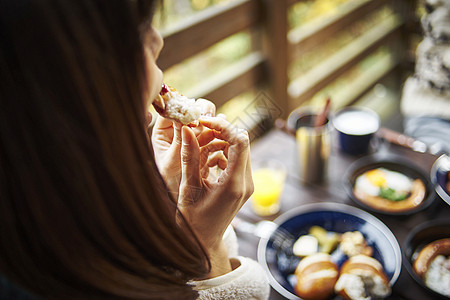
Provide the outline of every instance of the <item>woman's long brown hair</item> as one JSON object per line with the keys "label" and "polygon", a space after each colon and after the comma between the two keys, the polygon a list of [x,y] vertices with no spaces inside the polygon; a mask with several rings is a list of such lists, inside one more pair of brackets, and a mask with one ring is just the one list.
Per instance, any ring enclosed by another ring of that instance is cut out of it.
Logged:
{"label": "woman's long brown hair", "polygon": [[176,222],[177,207],[170,199],[157,169],[146,134],[144,101],[143,97],[147,82],[142,41],[143,30],[151,23],[155,0],[0,0],[0,272],[12,282],[41,297],[52,299],[85,298],[158,299],[193,299],[197,295],[185,281],[207,273],[209,262],[202,248],[187,224],[180,227]]}

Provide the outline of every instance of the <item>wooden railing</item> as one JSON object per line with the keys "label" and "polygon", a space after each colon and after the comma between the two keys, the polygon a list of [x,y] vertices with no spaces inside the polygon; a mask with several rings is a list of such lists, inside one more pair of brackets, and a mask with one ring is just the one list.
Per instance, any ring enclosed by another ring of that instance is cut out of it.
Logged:
{"label": "wooden railing", "polygon": [[[402,67],[412,64],[405,64],[406,55],[399,55],[407,46],[408,31],[412,28],[410,23],[416,21],[411,17],[416,0],[353,0],[343,5],[338,14],[331,17],[320,18],[304,26],[289,30],[287,22],[288,8],[297,1],[289,0],[236,0],[225,6],[217,6],[209,8],[179,23],[168,31],[162,31],[165,45],[158,62],[161,68],[165,70],[177,64],[228,37],[245,29],[262,35],[261,43],[255,45],[252,52],[234,64],[229,66],[218,73],[203,80],[186,93],[193,97],[203,97],[214,100],[218,107],[230,99],[250,89],[268,89],[270,95],[281,109],[281,116],[286,117],[290,112],[365,58],[382,45],[390,45],[394,55],[381,66],[376,67],[374,71],[364,77],[364,81],[349,84],[348,93],[344,93],[349,104],[355,101],[375,84],[394,71],[403,71]],[[364,18],[385,5],[390,5],[396,13],[381,22],[297,78],[288,81],[289,66],[295,59],[316,47],[326,40],[345,30],[355,22]]]}
{"label": "wooden railing", "polygon": [[[399,29],[403,22],[396,16],[392,16],[387,19],[362,35],[346,46],[300,77],[292,81],[289,85],[289,93],[292,99],[292,105],[300,104],[311,97],[320,90],[337,78],[346,71],[360,62],[364,58],[382,45],[387,43],[392,37],[399,34]],[[367,84],[372,86],[377,82],[374,77],[374,81],[370,80]],[[396,61],[392,68],[396,66],[398,62]],[[350,103],[355,99],[349,99]],[[386,70],[386,74],[390,71],[391,70]]]}

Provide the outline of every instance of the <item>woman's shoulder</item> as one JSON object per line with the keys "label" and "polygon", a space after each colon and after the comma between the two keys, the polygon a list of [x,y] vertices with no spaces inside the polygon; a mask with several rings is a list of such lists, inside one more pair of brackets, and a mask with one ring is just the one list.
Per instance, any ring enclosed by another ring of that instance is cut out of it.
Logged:
{"label": "woman's shoulder", "polygon": [[199,300],[210,299],[259,299],[268,299],[270,291],[268,280],[262,267],[255,261],[246,257],[239,256],[231,259],[233,264],[240,265],[232,271],[221,276],[205,280],[197,281],[192,282],[194,289],[198,291],[200,295]]}

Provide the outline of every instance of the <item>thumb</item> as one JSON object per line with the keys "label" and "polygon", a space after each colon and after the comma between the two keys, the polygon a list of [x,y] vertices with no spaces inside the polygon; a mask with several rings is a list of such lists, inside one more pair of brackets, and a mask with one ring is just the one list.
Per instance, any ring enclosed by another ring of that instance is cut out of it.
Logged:
{"label": "thumb", "polygon": [[200,160],[200,148],[198,142],[192,129],[187,126],[183,126],[181,129],[181,137],[182,141],[181,150],[181,158],[182,174],[180,188],[180,197],[179,201],[181,204],[185,204],[194,202],[201,196],[201,191]]}
{"label": "thumb", "polygon": [[177,122],[173,122],[173,130],[174,130],[173,134],[173,139],[172,143],[170,147],[171,149],[172,147],[173,151],[179,152],[181,148],[182,142],[182,136],[181,132],[182,126],[181,124]]}

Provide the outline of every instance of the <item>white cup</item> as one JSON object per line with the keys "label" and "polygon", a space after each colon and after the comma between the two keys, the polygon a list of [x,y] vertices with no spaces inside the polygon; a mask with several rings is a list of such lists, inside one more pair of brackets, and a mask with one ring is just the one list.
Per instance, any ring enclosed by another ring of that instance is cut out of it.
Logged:
{"label": "white cup", "polygon": [[380,119],[376,112],[364,107],[349,107],[340,110],[335,115],[332,121],[334,127],[338,133],[338,139],[340,148],[342,152],[352,155],[362,155],[368,153],[370,142],[373,136],[378,130],[380,126]]}

